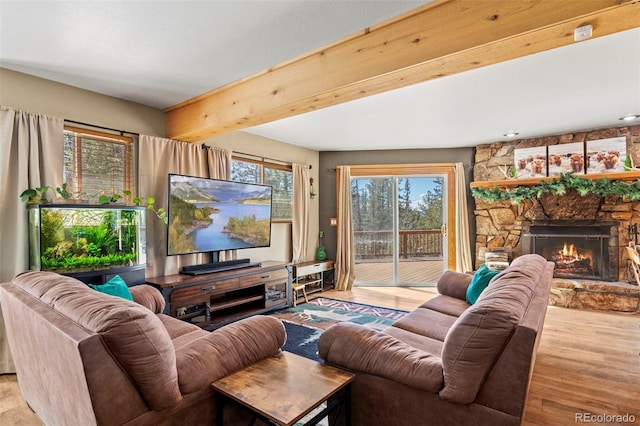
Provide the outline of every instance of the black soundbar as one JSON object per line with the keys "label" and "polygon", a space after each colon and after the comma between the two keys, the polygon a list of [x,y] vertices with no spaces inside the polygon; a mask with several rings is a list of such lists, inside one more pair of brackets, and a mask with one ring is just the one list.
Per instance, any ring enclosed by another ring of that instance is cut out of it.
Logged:
{"label": "black soundbar", "polygon": [[261,262],[251,263],[249,259],[236,259],[238,260],[233,260],[218,262],[196,265],[184,266],[180,273],[182,274],[194,276],[217,272],[239,269],[253,267],[261,266]]}

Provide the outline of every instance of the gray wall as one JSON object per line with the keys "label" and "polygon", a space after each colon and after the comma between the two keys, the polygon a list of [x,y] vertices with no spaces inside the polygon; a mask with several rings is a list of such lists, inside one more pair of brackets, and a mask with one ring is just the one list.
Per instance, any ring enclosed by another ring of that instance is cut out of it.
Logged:
{"label": "gray wall", "polygon": [[0,105],[28,112],[41,114],[74,121],[141,134],[164,137],[165,133],[165,123],[164,112],[158,109],[44,79],[6,69],[0,67]]}
{"label": "gray wall", "polygon": [[475,231],[474,200],[471,195],[468,183],[472,181],[475,147],[467,148],[435,149],[423,149],[368,151],[330,151],[320,152],[319,165],[319,186],[317,190],[319,199],[319,229],[325,232],[324,243],[329,258],[335,259],[337,239],[336,228],[330,226],[330,218],[337,216],[336,205],[336,178],[335,167],[343,165],[411,164],[424,163],[449,163],[462,162],[465,167],[465,177],[467,184],[467,194],[471,245],[470,249],[473,254],[475,250]]}

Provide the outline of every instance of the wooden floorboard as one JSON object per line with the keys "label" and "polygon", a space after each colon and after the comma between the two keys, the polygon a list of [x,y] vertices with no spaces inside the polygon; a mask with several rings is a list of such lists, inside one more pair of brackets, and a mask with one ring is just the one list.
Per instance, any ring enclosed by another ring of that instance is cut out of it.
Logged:
{"label": "wooden floorboard", "polygon": [[[399,263],[399,282],[409,284],[435,284],[444,271],[444,264],[442,259],[431,259],[429,260],[401,260]],[[393,264],[390,260],[387,262],[366,262],[356,263],[355,268],[355,276],[357,285],[366,285],[368,283],[387,283],[392,284],[394,280],[393,273]]]}
{"label": "wooden floorboard", "polygon": [[[537,355],[527,402],[524,426],[549,426],[576,425],[576,415],[582,413],[597,415],[622,416],[626,414],[635,418],[633,422],[606,422],[602,424],[640,425],[640,317],[633,314],[578,310],[549,306]],[[350,291],[327,291],[313,296],[339,299],[403,310],[412,310],[438,293],[434,287],[357,287]],[[0,425],[42,425],[21,398],[15,375],[0,376]]]}

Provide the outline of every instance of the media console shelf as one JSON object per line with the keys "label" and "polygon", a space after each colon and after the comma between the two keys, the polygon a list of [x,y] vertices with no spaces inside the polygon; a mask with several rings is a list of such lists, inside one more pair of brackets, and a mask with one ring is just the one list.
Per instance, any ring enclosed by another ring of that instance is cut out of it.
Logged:
{"label": "media console shelf", "polygon": [[245,268],[192,276],[183,274],[148,278],[146,283],[159,289],[164,297],[166,305],[163,313],[194,324],[206,329],[213,329],[246,316],[263,313],[289,306],[291,298],[291,267],[284,263],[265,260],[260,266],[253,266]]}

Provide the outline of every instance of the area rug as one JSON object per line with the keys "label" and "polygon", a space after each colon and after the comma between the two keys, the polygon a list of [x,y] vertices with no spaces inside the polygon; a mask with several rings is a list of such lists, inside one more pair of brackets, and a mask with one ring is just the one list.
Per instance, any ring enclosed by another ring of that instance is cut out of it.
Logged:
{"label": "area rug", "polygon": [[320,297],[294,307],[289,308],[274,312],[272,315],[277,317],[283,321],[287,334],[287,341],[284,350],[318,361],[321,361],[317,354],[318,349],[317,344],[318,339],[324,330],[337,323],[345,321],[364,325],[379,330],[386,328],[398,319],[402,317],[408,313],[403,311]]}

